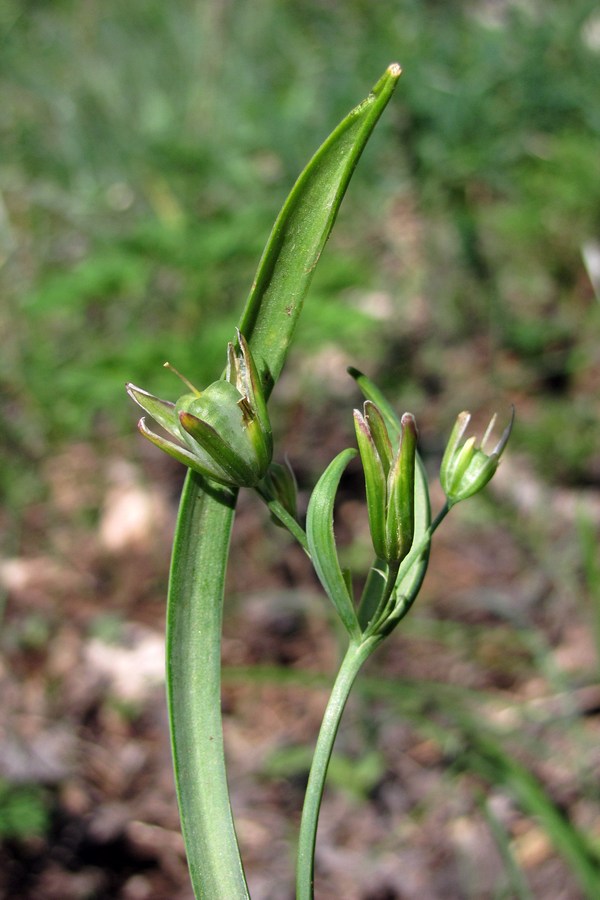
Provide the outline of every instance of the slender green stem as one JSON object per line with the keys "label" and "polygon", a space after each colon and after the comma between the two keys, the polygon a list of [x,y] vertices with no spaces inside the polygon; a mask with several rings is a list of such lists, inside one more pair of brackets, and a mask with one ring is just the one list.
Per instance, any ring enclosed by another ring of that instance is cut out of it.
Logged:
{"label": "slender green stem", "polygon": [[285,508],[280,502],[270,497],[268,493],[259,486],[255,488],[256,492],[265,503],[271,513],[289,532],[298,542],[302,547],[310,558],[310,554],[306,534],[304,530],[298,522]]}
{"label": "slender green stem", "polygon": [[431,524],[429,528],[429,539],[436,530],[449,512],[451,508],[450,504],[446,501],[444,505],[440,510]]}
{"label": "slender green stem", "polygon": [[297,868],[297,887],[296,900],[312,900],[314,885],[314,858],[319,814],[328,767],[343,712],[354,681],[362,665],[379,643],[379,639],[374,637],[360,643],[350,643],[334,684],[321,726],[311,766],[305,797],[300,829]]}

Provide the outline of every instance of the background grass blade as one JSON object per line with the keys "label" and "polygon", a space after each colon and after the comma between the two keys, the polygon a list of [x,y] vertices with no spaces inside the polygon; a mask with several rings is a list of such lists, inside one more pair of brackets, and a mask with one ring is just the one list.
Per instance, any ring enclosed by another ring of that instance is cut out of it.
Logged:
{"label": "background grass blade", "polygon": [[455,716],[469,741],[469,748],[466,753],[470,768],[479,772],[494,785],[504,784],[525,811],[538,820],[551,842],[568,863],[577,879],[585,896],[591,900],[595,900],[600,895],[600,860],[587,836],[572,822],[563,813],[534,774],[509,754],[495,737],[480,726],[474,719],[458,710],[453,710],[451,714]]}

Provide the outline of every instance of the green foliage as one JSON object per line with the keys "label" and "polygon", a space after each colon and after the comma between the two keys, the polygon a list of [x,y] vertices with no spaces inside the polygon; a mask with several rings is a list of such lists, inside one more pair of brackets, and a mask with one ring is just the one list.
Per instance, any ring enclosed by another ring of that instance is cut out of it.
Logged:
{"label": "green foliage", "polygon": [[47,644],[52,631],[52,625],[47,614],[39,612],[30,612],[17,621],[4,626],[2,632],[2,645],[4,650],[11,649],[17,647],[34,652],[43,650]]}
{"label": "green foliage", "polygon": [[313,565],[321,583],[335,607],[339,617],[352,640],[360,638],[360,630],[350,585],[339,564],[333,527],[333,509],[336,493],[342,474],[348,463],[357,454],[353,448],[340,453],[330,464],[319,480],[312,494],[307,513],[306,533]]}
{"label": "green foliage", "polygon": [[[369,794],[380,781],[385,771],[383,757],[375,749],[363,753],[357,758],[351,758],[335,751],[330,758],[328,774],[328,784],[344,793],[353,801],[359,803],[366,801]],[[264,774],[270,778],[283,778],[306,777],[309,772],[314,750],[313,746],[292,746],[279,749],[270,754],[264,765]]]}
{"label": "green foliage", "polygon": [[[123,431],[132,418],[117,398],[132,368],[152,392],[167,397],[171,382],[161,370],[167,338],[172,363],[205,383],[219,372],[219,351],[247,285],[271,218],[313,141],[351,102],[371,75],[374,60],[400,59],[405,69],[403,99],[382,130],[388,134],[365,159],[362,183],[350,199],[344,237],[325,261],[316,286],[323,301],[312,305],[298,334],[305,348],[338,339],[354,350],[362,330],[362,363],[377,359],[379,343],[403,332],[402,317],[386,329],[338,299],[342,291],[388,282],[391,298],[409,300],[417,281],[429,296],[449,298],[432,339],[432,352],[490,329],[493,341],[519,355],[526,380],[547,374],[549,342],[569,340],[586,328],[591,311],[580,304],[580,247],[598,232],[598,179],[594,179],[600,130],[595,91],[600,63],[593,41],[593,2],[510,5],[501,12],[477,11],[464,2],[443,5],[417,0],[290,5],[264,0],[258,13],[238,0],[222,9],[188,0],[166,5],[153,0],[80,4],[65,0],[51,5],[4,3],[0,24],[4,102],[0,122],[3,145],[0,179],[5,211],[0,217],[1,288],[5,301],[0,327],[10,338],[0,364],[5,448],[14,472],[24,454],[35,459],[56,444],[97,429]],[[422,255],[399,272],[386,269],[385,241],[364,238],[397,198],[412,197],[428,224]],[[364,227],[348,228],[359,203]]]}
{"label": "green foliage", "polygon": [[593,633],[598,667],[600,670],[600,560],[598,556],[597,538],[595,526],[587,516],[581,514],[578,518],[577,526],[579,542],[579,549],[583,574],[585,598],[588,602],[586,606],[587,617]]}
{"label": "green foliage", "polygon": [[116,613],[100,613],[91,620],[89,624],[88,631],[89,636],[102,642],[109,645],[118,645],[122,639],[124,624],[122,616]]}
{"label": "green foliage", "polygon": [[9,839],[24,839],[43,836],[48,831],[49,823],[48,798],[45,790],[37,785],[12,785],[0,779],[0,838]]}
{"label": "green foliage", "polygon": [[[0,366],[0,484],[15,507],[39,490],[40,462],[75,436],[126,434],[134,417],[122,398],[123,383],[133,376],[159,396],[176,398],[179,388],[162,368],[165,357],[199,383],[209,383],[222,369],[222,353],[275,211],[313,143],[362,91],[376,64],[397,57],[405,67],[402,94],[368,155],[340,223],[340,234],[321,263],[313,300],[297,333],[302,352],[338,340],[366,365],[390,369],[387,387],[423,397],[427,380],[436,384],[442,401],[474,377],[470,359],[488,342],[496,353],[487,373],[492,384],[537,398],[520,420],[515,438],[547,480],[581,484],[597,481],[596,381],[598,313],[580,262],[581,245],[600,231],[597,167],[600,127],[597,97],[600,57],[592,38],[596,3],[584,1],[494,5],[422,0],[285,4],[264,0],[259,7],[233,0],[229,4],[150,0],[35,3],[6,0],[0,8],[3,155],[0,164],[0,331],[4,334]],[[382,325],[347,299],[375,285],[386,290],[394,313]],[[411,331],[403,311],[412,312],[413,297],[435,309],[435,328]],[[594,533],[584,536],[581,549],[590,592],[597,596]],[[416,252],[405,257],[396,244],[396,232],[415,237]],[[30,646],[40,646],[45,630],[34,621],[23,637]],[[409,207],[409,221],[398,224],[396,204]]]}
{"label": "green foliage", "polygon": [[538,468],[549,480],[558,479],[567,484],[583,484],[594,479],[589,472],[589,463],[597,454],[599,437],[596,411],[581,397],[576,398],[568,410],[568,427],[565,427],[565,401],[554,397],[545,399],[544,404],[539,406],[529,421],[521,423],[519,427],[521,444],[533,457],[539,459]]}

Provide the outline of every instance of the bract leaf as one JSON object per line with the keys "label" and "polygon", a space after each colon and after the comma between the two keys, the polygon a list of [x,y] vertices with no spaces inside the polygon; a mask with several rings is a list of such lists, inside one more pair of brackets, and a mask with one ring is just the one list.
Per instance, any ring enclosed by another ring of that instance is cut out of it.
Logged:
{"label": "bract leaf", "polygon": [[167,614],[167,692],[176,787],[189,868],[195,896],[220,900],[249,900],[228,795],[221,713],[221,633],[224,585],[230,535],[234,514],[236,492],[210,485],[190,471],[185,482],[174,541]]}
{"label": "bract leaf", "polygon": [[127,392],[132,399],[163,428],[174,437],[181,439],[178,417],[174,404],[156,397],[132,384],[128,383],[126,387]]}
{"label": "bract leaf", "polygon": [[174,443],[150,430],[147,426],[143,416],[138,423],[138,430],[143,436],[160,449],[204,477],[211,478],[223,484],[230,484],[231,479],[226,472],[222,469],[206,454],[204,463],[198,453],[191,454],[186,448]]}
{"label": "bract leaf", "polygon": [[428,483],[425,468],[417,453],[415,470],[414,537],[412,548],[401,564],[396,581],[394,592],[396,599],[395,609],[391,616],[391,627],[395,627],[397,623],[408,611],[417,595],[425,576],[428,565],[431,539],[428,535],[428,530],[431,523],[431,512]]}
{"label": "bract leaf", "polygon": [[360,629],[352,599],[338,559],[333,526],[333,512],[335,497],[341,476],[348,463],[356,454],[355,449],[347,449],[338,455],[329,465],[315,486],[308,505],[306,529],[308,544],[315,570],[323,587],[335,606],[339,616],[351,638],[360,638]]}
{"label": "bract leaf", "polygon": [[384,416],[375,404],[371,401],[367,400],[364,405],[364,415],[383,466],[385,475],[387,479],[393,460],[394,454]]}
{"label": "bract leaf", "polygon": [[354,410],[355,431],[364,474],[369,524],[373,545],[378,556],[385,557],[386,482],[386,475],[385,470],[368,423],[359,410]]}
{"label": "bract leaf", "polygon": [[353,367],[349,367],[347,371],[356,382],[366,400],[370,400],[377,406],[383,417],[387,426],[390,438],[395,444],[400,439],[401,431],[401,427],[400,420],[394,409],[382,392],[369,378],[357,369]]}

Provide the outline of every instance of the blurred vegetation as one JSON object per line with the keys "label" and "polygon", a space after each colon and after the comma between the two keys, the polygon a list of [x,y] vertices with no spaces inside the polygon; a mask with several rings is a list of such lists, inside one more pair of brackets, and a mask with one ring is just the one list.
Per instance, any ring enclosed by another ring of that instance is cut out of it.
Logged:
{"label": "blurred vegetation", "polygon": [[11,785],[0,779],[0,839],[16,839],[42,835],[48,830],[49,822],[48,801],[45,790],[37,785]]}
{"label": "blurred vegetation", "polygon": [[[282,387],[281,406],[312,405],[311,420],[328,403],[318,353],[340,347],[350,362],[365,369],[422,422],[423,448],[434,455],[457,410],[515,402],[518,419],[510,450],[526,458],[545,484],[599,491],[600,310],[582,261],[582,247],[600,243],[600,14],[593,0],[447,0],[306,0],[298,4],[228,0],[103,0],[4,0],[0,7],[0,141],[0,334],[0,486],[10,507],[20,511],[44,495],[43,462],[76,441],[93,441],[101,448],[132,434],[136,416],[124,394],[127,379],[165,397],[180,391],[162,365],[166,358],[200,385],[217,374],[273,220],[300,168],[324,136],[394,59],[406,71],[353,183],[312,288],[291,366],[300,388]],[[567,595],[600,644],[597,529],[584,515],[570,537],[553,543],[551,516],[534,530],[501,510],[528,566],[549,579],[548,602]],[[587,886],[592,851],[547,802],[541,787],[465,714],[460,699],[443,709],[456,763],[494,784],[511,783],[525,810],[549,821],[553,839]],[[496,649],[462,624],[425,618],[409,628],[434,628],[442,646],[493,653],[499,680],[516,677],[509,666],[538,666],[558,692],[569,686],[548,672],[549,646],[526,634],[534,613],[508,605]],[[35,789],[0,785],[0,833],[43,833],[46,797]],[[378,757],[366,755],[367,768],[347,787],[357,798],[367,793],[378,771]],[[491,517],[484,501],[461,519],[464,527],[484,531]],[[306,757],[289,751],[272,760],[272,770],[298,773]],[[413,715],[418,727],[435,731],[429,694]],[[599,789],[582,763],[578,786],[593,800]],[[342,756],[334,765],[334,781],[349,781]],[[582,756],[590,743],[569,720]],[[312,451],[298,435],[297,454]],[[17,554],[18,537],[2,548]],[[36,627],[22,641],[38,641]],[[533,754],[545,752],[541,735]],[[293,461],[311,472],[311,462]]]}
{"label": "blurred vegetation", "polygon": [[[121,433],[132,419],[121,385],[130,378],[162,394],[173,390],[171,376],[159,368],[166,357],[200,383],[221,369],[223,344],[241,307],[271,222],[295,175],[318,141],[393,58],[406,68],[396,100],[364,162],[343,212],[340,230],[323,262],[301,332],[308,347],[340,340],[362,362],[391,372],[389,383],[415,381],[425,365],[431,394],[453,383],[448,347],[460,353],[480,336],[492,350],[486,375],[512,392],[553,394],[553,404],[537,411],[520,429],[521,438],[545,466],[550,442],[561,478],[589,478],[594,411],[585,392],[569,405],[576,436],[555,438],[569,388],[597,362],[598,313],[581,264],[580,247],[600,232],[600,183],[596,177],[600,124],[596,93],[600,64],[598,12],[593,2],[497,3],[378,2],[275,4],[173,2],[42,3],[7,0],[0,16],[0,73],[3,80],[0,243],[3,347],[0,363],[5,486],[15,491],[23,459],[31,466],[59,443],[94,433]],[[374,289],[388,291],[395,314],[385,325],[347,297]],[[404,320],[423,296],[436,316],[423,332],[411,335]],[[509,357],[513,365],[496,369],[497,353]]]}

